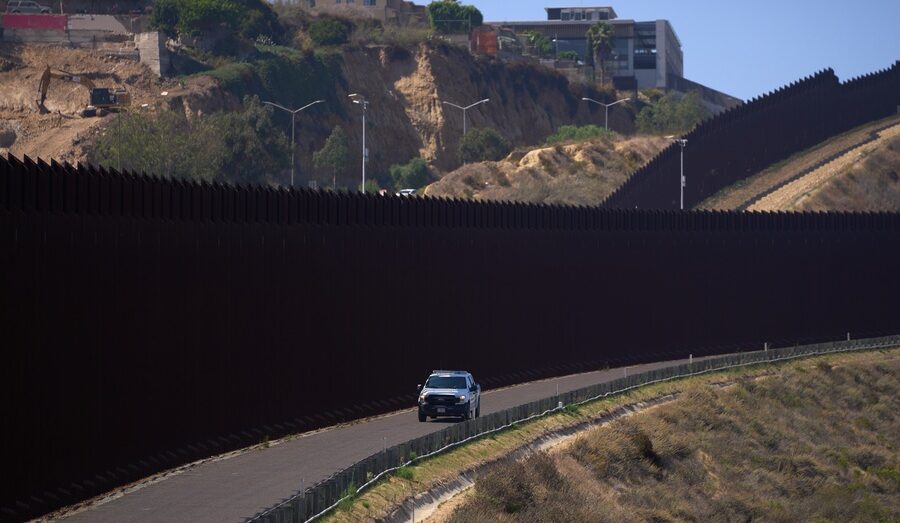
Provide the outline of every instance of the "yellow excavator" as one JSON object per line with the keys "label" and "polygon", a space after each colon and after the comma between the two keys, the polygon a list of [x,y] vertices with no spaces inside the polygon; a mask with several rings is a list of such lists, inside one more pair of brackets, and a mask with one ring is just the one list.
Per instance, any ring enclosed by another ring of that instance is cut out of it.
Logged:
{"label": "yellow excavator", "polygon": [[104,111],[129,106],[131,99],[130,94],[123,88],[112,89],[108,88],[99,88],[87,77],[73,74],[63,71],[53,71],[48,65],[42,74],[38,90],[39,99],[37,101],[39,111],[44,114],[50,111],[44,105],[51,79],[56,79],[78,83],[87,88],[90,94],[89,104],[81,112],[82,117],[90,117],[98,114],[102,115]]}

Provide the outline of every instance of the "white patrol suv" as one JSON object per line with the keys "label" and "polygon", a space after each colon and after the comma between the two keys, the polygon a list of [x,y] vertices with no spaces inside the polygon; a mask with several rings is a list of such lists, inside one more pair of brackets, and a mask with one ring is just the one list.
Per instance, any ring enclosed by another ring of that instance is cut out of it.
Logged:
{"label": "white patrol suv", "polygon": [[465,420],[480,416],[480,387],[469,372],[463,371],[435,370],[428,378],[424,385],[416,386],[419,392],[418,403],[418,418],[420,422],[425,422],[427,418],[433,418],[450,416],[455,417],[460,417]]}

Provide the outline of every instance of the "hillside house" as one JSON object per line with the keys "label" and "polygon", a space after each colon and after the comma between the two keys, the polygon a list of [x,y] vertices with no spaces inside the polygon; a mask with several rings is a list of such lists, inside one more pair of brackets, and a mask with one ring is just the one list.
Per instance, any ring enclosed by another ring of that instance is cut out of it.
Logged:
{"label": "hillside house", "polygon": [[426,7],[406,0],[284,0],[283,3],[297,5],[313,13],[320,14],[324,13],[355,18],[368,18],[375,19],[388,24],[407,26],[426,25],[428,20]]}

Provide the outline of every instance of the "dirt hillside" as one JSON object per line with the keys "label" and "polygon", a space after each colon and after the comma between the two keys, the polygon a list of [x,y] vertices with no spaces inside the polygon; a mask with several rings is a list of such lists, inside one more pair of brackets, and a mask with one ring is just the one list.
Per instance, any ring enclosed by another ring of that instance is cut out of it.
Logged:
{"label": "dirt hillside", "polygon": [[[391,165],[405,163],[420,156],[443,173],[459,167],[457,152],[463,129],[462,112],[442,103],[446,101],[461,105],[487,98],[491,101],[467,111],[468,129],[487,127],[495,129],[515,146],[536,146],[564,125],[602,124],[603,110],[581,101],[581,96],[601,96],[586,92],[584,86],[571,84],[555,71],[535,65],[521,64],[506,65],[473,57],[466,50],[432,43],[423,43],[411,50],[376,46],[344,48],[341,55],[341,79],[335,87],[341,107],[329,107],[327,116],[299,115],[298,120],[299,170],[306,173],[314,171],[311,158],[335,125],[341,125],[348,134],[351,150],[361,150],[361,110],[346,97],[351,93],[362,93],[369,101],[367,143],[370,154],[367,171],[372,176],[385,176]],[[610,127],[621,132],[633,132],[633,108],[619,106],[610,111]],[[349,171],[355,173],[360,171],[359,157],[353,156]]]}
{"label": "dirt hillside", "polygon": [[498,466],[475,482],[474,492],[446,519],[451,522],[488,521],[606,521],[627,522],[674,521],[896,521],[900,516],[900,360],[896,350],[857,355],[854,359],[809,361],[802,365],[779,369],[764,379],[740,379],[736,384],[722,388],[710,385],[688,387],[676,401],[585,432],[568,445]]}
{"label": "dirt hillside", "polygon": [[885,211],[900,212],[900,136],[896,135],[882,143],[860,151],[859,156],[829,179],[806,192],[793,203],[791,209],[806,211],[838,210],[843,211]]}
{"label": "dirt hillside", "polygon": [[533,150],[515,152],[505,159],[497,162],[483,162],[467,165],[447,174],[439,181],[427,187],[424,194],[438,197],[471,198],[478,200],[517,201],[579,205],[597,205],[626,179],[628,174],[647,161],[669,143],[664,137],[638,137],[634,138],[602,139],[538,148]]}
{"label": "dirt hillside", "polygon": [[[864,150],[870,151],[883,146],[883,140],[877,143],[872,142],[873,132],[883,135],[875,138],[889,138],[892,127],[900,124],[900,115],[870,123],[826,141],[774,165],[754,176],[724,189],[697,206],[698,209],[730,210],[753,208],[760,210],[789,210],[798,208],[792,203],[797,199],[792,197],[788,198],[788,191],[782,192],[777,202],[770,198],[770,204],[756,205],[765,197],[769,196],[772,191],[787,185],[792,185],[791,194],[798,190],[803,194],[820,186],[828,179],[842,171],[846,166],[847,161],[852,159],[854,154]],[[799,177],[804,177],[803,188],[814,179],[819,181],[803,190],[800,184],[792,184]],[[858,209],[868,208],[866,201],[859,201],[850,207]],[[821,169],[822,163],[832,160],[830,168]],[[818,171],[814,177],[806,177],[814,170]],[[834,161],[838,157],[846,154],[844,158]]]}
{"label": "dirt hillside", "polygon": [[[87,76],[99,87],[125,87],[132,96],[131,110],[139,110],[142,104],[153,106],[158,103],[181,104],[187,109],[193,104],[195,110],[205,109],[203,100],[208,91],[218,89],[211,79],[203,77],[189,78],[182,89],[176,81],[160,81],[146,67],[132,59],[111,56],[104,52],[86,49],[71,49],[52,46],[0,44],[0,151],[8,151],[17,156],[27,155],[31,157],[79,162],[85,159],[86,149],[94,138],[114,116],[82,118],[79,114],[89,100],[88,90],[79,84],[57,80],[51,81],[45,104],[50,113],[42,115],[37,111],[38,85],[41,75],[46,66],[73,74]],[[171,92],[181,91],[181,97],[161,97],[160,92]],[[220,106],[226,98],[217,93],[214,98]]]}

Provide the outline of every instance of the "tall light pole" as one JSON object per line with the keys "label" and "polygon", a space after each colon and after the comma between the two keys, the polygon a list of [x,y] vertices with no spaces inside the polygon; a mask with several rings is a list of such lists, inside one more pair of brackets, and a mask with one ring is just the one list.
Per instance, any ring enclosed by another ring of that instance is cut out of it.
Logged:
{"label": "tall light pole", "polygon": [[465,136],[467,131],[466,120],[466,114],[467,110],[479,105],[486,103],[490,101],[489,97],[488,99],[484,99],[464,107],[450,102],[445,101],[441,103],[463,110],[463,136]]}
{"label": "tall light pole", "polygon": [[605,107],[605,128],[608,129],[608,112],[609,108],[617,104],[630,100],[630,98],[621,99],[609,104],[606,104],[602,102],[589,98],[585,97],[581,100],[594,103]]}
{"label": "tall light pole", "polygon": [[314,105],[325,102],[322,100],[317,100],[298,109],[293,110],[275,103],[267,101],[263,101],[263,103],[283,110],[291,114],[291,173],[290,186],[294,187],[295,163],[295,118],[296,114]]}
{"label": "tall light pole", "polygon": [[366,164],[368,157],[368,151],[366,147],[366,116],[369,103],[363,96],[357,93],[354,93],[349,95],[353,102],[353,103],[361,105],[363,109],[362,130],[362,179],[361,192],[365,193],[365,180]]}
{"label": "tall light pole", "polygon": [[680,209],[683,210],[684,208],[684,189],[686,185],[686,179],[684,174],[684,170],[683,159],[684,149],[687,143],[687,139],[683,138],[675,138],[672,136],[668,136],[668,138],[679,145],[681,149],[680,154]]}

